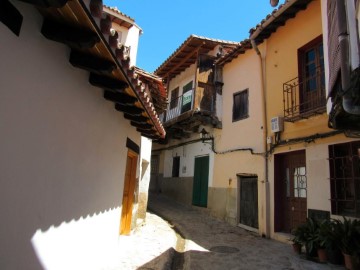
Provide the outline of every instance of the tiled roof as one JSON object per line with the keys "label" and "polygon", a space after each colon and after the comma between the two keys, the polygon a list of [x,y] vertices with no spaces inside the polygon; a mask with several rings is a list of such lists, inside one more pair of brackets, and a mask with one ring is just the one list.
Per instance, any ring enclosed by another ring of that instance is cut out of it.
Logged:
{"label": "tiled roof", "polygon": [[226,54],[215,61],[215,64],[222,66],[230,62],[238,56],[238,55],[243,54],[248,50],[252,48],[251,44],[250,39],[246,39],[241,42],[232,50]]}
{"label": "tiled roof", "polygon": [[[133,90],[139,99],[139,101],[145,110],[146,114],[148,115],[160,136],[160,137],[165,138],[165,131],[159,118],[154,105],[151,101],[151,98],[146,90],[149,87],[139,79],[139,75],[136,68],[129,66],[129,56],[125,54],[125,51],[120,43],[116,44],[116,46],[111,46],[112,51],[117,58],[118,62],[121,66],[123,70],[130,80],[130,85]],[[100,15],[96,12],[92,12],[91,8],[91,4],[99,0],[91,0],[88,7],[93,17],[97,17],[101,20],[96,20],[98,26],[101,30],[104,37],[108,37],[108,43],[112,45],[112,37],[117,34],[108,35],[111,34],[105,28],[105,32],[101,27],[101,23],[103,17],[107,15],[102,12]],[[124,14],[113,8],[111,9],[124,16]],[[133,20],[129,16],[125,16]]]}
{"label": "tiled roof", "polygon": [[110,15],[113,15],[112,21],[113,21],[118,24],[118,25],[123,26],[129,29],[133,26],[136,26],[141,32],[142,34],[142,29],[136,24],[134,19],[122,12],[116,7],[111,7],[104,5],[103,6],[103,11]]}
{"label": "tiled roof", "polygon": [[[137,73],[137,69],[130,66],[129,55],[127,50],[118,40],[119,35],[112,27],[113,16],[104,11],[102,0],[52,0],[45,3],[39,11],[44,17],[44,24],[41,30],[44,36],[52,40],[63,43],[69,46],[71,50],[70,59],[70,63],[76,67],[84,69],[90,72],[89,82],[93,85],[104,89],[104,98],[115,103],[115,109],[124,112],[124,117],[130,120],[132,125],[144,136],[153,139],[164,138],[166,133],[159,118],[151,97],[150,93],[153,92],[152,86],[141,80],[142,72]],[[25,0],[38,6],[39,0]],[[111,10],[118,12],[114,9]]]}
{"label": "tiled roof", "polygon": [[221,45],[223,47],[223,51],[226,53],[236,47],[240,42],[229,41],[209,38],[195,35],[191,35],[155,70],[155,74],[162,77],[166,80],[168,80],[174,77],[196,62],[197,58],[197,53],[201,53],[205,54],[214,49],[217,45]]}
{"label": "tiled roof", "polygon": [[294,18],[299,11],[306,9],[307,5],[314,0],[286,0],[285,3],[280,5],[278,9],[274,9],[272,13],[267,15],[265,19],[264,19],[258,24],[254,27],[250,29],[249,34],[250,32],[250,38],[255,40],[257,44],[262,43],[266,39],[280,27],[284,25],[288,19]]}
{"label": "tiled roof", "polygon": [[122,12],[116,7],[112,7],[105,5],[103,5],[103,7],[111,10],[118,14],[123,16],[134,22],[135,22],[135,20],[129,16]]}

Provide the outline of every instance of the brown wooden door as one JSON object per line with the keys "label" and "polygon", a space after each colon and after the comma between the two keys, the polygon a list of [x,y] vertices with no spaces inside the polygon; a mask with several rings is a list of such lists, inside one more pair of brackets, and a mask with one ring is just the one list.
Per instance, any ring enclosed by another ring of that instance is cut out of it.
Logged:
{"label": "brown wooden door", "polygon": [[279,154],[275,156],[275,231],[285,232],[290,233],[292,229],[305,222],[307,217],[307,187],[306,164],[305,151],[296,151],[284,154]]}
{"label": "brown wooden door", "polygon": [[129,150],[127,156],[127,161],[126,165],[125,178],[123,195],[122,206],[121,221],[120,230],[120,234],[125,235],[129,234],[131,229],[132,213],[134,194],[136,179],[136,172],[138,155],[135,153]]}

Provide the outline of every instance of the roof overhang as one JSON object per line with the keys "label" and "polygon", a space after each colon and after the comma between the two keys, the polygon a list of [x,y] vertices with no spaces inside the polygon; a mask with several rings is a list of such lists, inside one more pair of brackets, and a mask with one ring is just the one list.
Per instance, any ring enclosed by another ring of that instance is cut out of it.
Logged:
{"label": "roof overhang", "polygon": [[307,5],[314,0],[286,0],[284,4],[280,5],[278,9],[276,9],[263,20],[255,27],[250,30],[250,39],[255,40],[256,44],[260,44],[266,39],[280,27],[285,25],[286,21],[290,19],[295,17],[298,12],[306,9]]}
{"label": "roof overhang", "polygon": [[103,11],[102,0],[20,0],[35,5],[44,18],[43,25],[41,31],[44,36],[49,39],[69,46],[71,50],[69,62],[74,66],[78,68],[84,69],[90,72],[89,83],[97,87],[104,89],[104,98],[115,103],[115,109],[124,113],[124,117],[132,120],[131,124],[144,136],[152,139],[165,138],[165,131],[160,121],[155,108],[147,91],[146,92],[147,85],[140,80],[135,68],[129,66],[129,58],[125,51],[124,47],[117,41],[118,33],[111,31],[111,17]]}
{"label": "roof overhang", "polygon": [[211,52],[216,46],[220,45],[223,47],[224,53],[226,53],[234,48],[240,43],[234,42],[208,38],[194,35],[190,35],[175,51],[172,55],[168,58],[155,70],[155,74],[161,77],[165,80],[169,80],[179,74],[190,66],[196,62],[199,54],[208,54],[210,50]]}

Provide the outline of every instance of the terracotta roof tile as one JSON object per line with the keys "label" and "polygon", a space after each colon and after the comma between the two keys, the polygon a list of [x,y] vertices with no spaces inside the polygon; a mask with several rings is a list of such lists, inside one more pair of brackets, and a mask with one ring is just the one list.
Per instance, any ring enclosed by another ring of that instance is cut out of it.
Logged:
{"label": "terracotta roof tile", "polygon": [[[146,112],[161,138],[164,138],[166,133],[164,128],[161,123],[157,115],[155,108],[153,104],[149,98],[144,98],[144,92],[146,88],[145,83],[139,79],[139,73],[144,76],[145,71],[140,71],[140,69],[130,66],[130,60],[129,55],[127,55],[123,45],[116,40],[118,33],[114,30],[110,30],[109,21],[111,22],[109,15],[104,11],[100,14],[99,11],[99,6],[101,6],[101,1],[97,0],[90,0],[89,8],[91,15],[98,18],[103,18],[100,20],[94,20],[94,22],[98,24],[98,26],[108,43],[113,53],[116,57],[124,72],[129,77],[129,81],[130,85]],[[133,19],[118,10],[118,9],[105,6],[104,7],[109,9],[121,15],[125,16],[129,19],[133,21]],[[162,83],[162,81],[158,81],[158,83]]]}

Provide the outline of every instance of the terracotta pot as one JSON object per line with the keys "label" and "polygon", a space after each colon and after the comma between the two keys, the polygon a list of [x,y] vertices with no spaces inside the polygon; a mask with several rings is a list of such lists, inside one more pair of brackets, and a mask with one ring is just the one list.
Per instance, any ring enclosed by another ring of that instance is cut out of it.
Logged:
{"label": "terracotta pot", "polygon": [[302,246],[301,244],[294,243],[292,244],[294,252],[298,254],[301,254],[301,250]]}
{"label": "terracotta pot", "polygon": [[344,257],[340,249],[336,248],[330,249],[332,248],[328,248],[327,251],[327,258],[329,263],[336,265],[343,265],[344,263]]}
{"label": "terracotta pot", "polygon": [[327,259],[326,249],[322,248],[318,248],[320,249],[317,249],[317,251],[319,262],[324,263],[328,260]]}
{"label": "terracotta pot", "polygon": [[343,253],[345,265],[345,268],[349,270],[359,270],[360,268],[360,266],[359,257],[355,255],[351,255]]}

